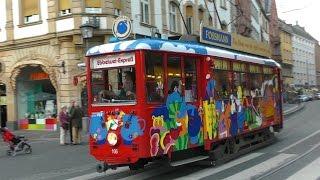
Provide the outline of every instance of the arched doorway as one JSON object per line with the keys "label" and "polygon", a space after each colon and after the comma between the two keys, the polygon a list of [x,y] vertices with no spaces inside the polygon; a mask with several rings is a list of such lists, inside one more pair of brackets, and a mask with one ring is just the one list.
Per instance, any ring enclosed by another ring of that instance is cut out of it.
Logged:
{"label": "arched doorway", "polygon": [[30,66],[28,65],[20,69],[20,72],[16,78],[16,89],[17,111],[17,117],[20,122],[19,127],[21,129],[48,129],[47,122],[46,124],[48,118],[55,118],[57,114],[56,99],[56,91],[50,80],[49,75],[39,66]]}
{"label": "arched doorway", "polygon": [[6,95],[6,85],[2,83],[0,83],[0,115],[1,127],[6,127],[7,125],[7,112]]}

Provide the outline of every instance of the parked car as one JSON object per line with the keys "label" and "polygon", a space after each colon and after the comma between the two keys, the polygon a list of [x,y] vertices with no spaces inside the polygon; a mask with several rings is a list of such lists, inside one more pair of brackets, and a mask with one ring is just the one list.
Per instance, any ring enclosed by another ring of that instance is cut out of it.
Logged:
{"label": "parked car", "polygon": [[320,92],[317,93],[316,92],[314,96],[316,100],[317,98],[319,101],[320,97]]}
{"label": "parked car", "polygon": [[310,99],[311,98],[306,95],[298,95],[298,98],[300,102],[306,102],[310,100]]}
{"label": "parked car", "polygon": [[312,94],[305,95],[308,97],[308,101],[311,101],[315,99],[314,95],[313,94]]}

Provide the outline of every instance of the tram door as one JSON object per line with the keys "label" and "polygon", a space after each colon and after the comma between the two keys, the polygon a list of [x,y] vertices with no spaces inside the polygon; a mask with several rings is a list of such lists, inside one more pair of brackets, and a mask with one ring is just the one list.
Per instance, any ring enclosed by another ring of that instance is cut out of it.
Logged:
{"label": "tram door", "polygon": [[7,119],[7,114],[6,97],[6,88],[4,84],[0,84],[0,115],[1,127],[6,127]]}

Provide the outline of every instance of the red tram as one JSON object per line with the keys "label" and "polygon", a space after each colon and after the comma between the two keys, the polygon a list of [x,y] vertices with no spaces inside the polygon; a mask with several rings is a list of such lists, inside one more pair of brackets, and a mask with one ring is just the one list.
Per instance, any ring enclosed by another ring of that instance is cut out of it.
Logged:
{"label": "red tram", "polygon": [[155,159],[167,158],[173,165],[210,158],[219,158],[219,154],[231,154],[241,149],[240,145],[246,147],[245,137],[250,135],[250,139],[266,139],[266,134],[270,134],[270,130],[281,131],[283,121],[282,114],[280,66],[273,60],[206,46],[200,44],[156,39],[140,39],[100,45],[92,48],[87,52],[87,77],[90,123],[90,154],[103,163],[97,167],[100,173],[110,168],[115,168],[121,166],[128,166],[132,169],[140,168]]}

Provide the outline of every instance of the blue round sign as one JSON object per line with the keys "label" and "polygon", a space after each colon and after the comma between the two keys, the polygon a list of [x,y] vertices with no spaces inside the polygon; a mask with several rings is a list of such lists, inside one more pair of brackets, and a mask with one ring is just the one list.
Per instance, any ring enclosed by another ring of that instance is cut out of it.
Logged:
{"label": "blue round sign", "polygon": [[124,16],[123,16],[116,18],[113,24],[113,28],[112,28],[114,36],[121,40],[125,39],[131,34],[132,26],[131,21],[128,17]]}

